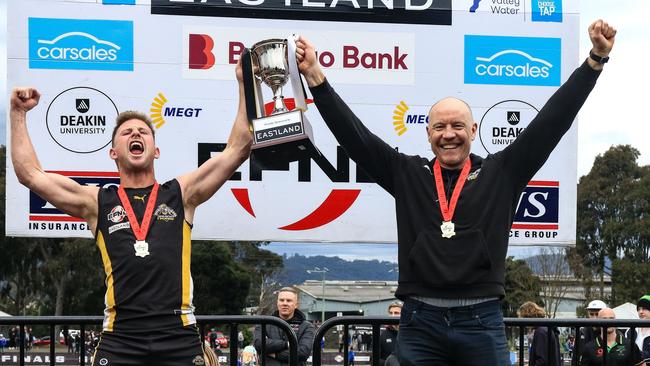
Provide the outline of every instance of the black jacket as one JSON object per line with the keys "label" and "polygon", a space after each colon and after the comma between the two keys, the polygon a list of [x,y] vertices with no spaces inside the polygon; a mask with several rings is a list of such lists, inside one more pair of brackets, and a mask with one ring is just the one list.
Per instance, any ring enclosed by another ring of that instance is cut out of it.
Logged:
{"label": "black jacket", "polygon": [[[398,238],[399,285],[395,296],[401,299],[411,296],[450,298],[463,298],[504,296],[505,262],[510,230],[521,193],[531,178],[544,163],[563,135],[570,127],[578,111],[594,86],[599,74],[584,62],[554,94],[529,125],[514,142],[502,151],[483,158],[471,154],[471,172],[460,196],[453,220],[456,226],[456,235],[450,239],[442,239],[440,227],[442,219],[432,172],[433,160],[418,156],[412,156],[400,153],[368,130],[336,93],[327,81],[311,89],[317,107],[328,127],[351,158],[383,188],[395,198]],[[444,183],[449,197],[458,175],[447,172]]]}
{"label": "black jacket", "polygon": [[561,366],[563,365],[560,353],[559,336],[559,330],[553,326],[551,329],[551,342],[549,343],[548,327],[537,327],[534,333],[529,358],[529,366]]}
{"label": "black jacket", "polygon": [[[650,336],[646,336],[644,340],[643,339],[642,347],[640,350],[641,356],[646,362],[646,363],[650,365]],[[626,337],[632,342],[636,343],[637,335],[637,333],[636,328],[633,332],[630,328],[626,333]]]}
{"label": "black jacket", "polygon": [[[278,366],[289,365],[289,355],[288,338],[280,328],[269,324],[266,328],[266,353],[264,354],[267,366]],[[298,353],[299,365],[304,365],[311,354],[315,333],[315,328],[310,322],[306,320],[304,315],[300,310],[296,309],[293,317],[287,321],[293,329],[298,339]],[[254,340],[255,347],[260,355],[262,354],[261,326],[257,325],[255,329]],[[267,356],[271,354],[275,354],[275,358]],[[279,317],[277,310],[273,315]]]}
{"label": "black jacket", "polygon": [[398,330],[392,327],[387,327],[381,331],[380,336],[380,360],[379,365],[384,366],[388,357],[389,356],[394,353],[397,340]]}
{"label": "black jacket", "polygon": [[620,366],[639,365],[642,360],[639,350],[634,341],[627,338],[617,331],[616,343],[607,353],[606,363],[603,365],[603,348],[604,342],[599,335],[593,340],[587,343],[581,353],[580,366]]}

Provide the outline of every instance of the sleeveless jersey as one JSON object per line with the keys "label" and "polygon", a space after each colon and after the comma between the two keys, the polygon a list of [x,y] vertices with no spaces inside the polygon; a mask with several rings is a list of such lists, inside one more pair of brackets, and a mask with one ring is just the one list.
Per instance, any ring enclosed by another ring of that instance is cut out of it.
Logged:
{"label": "sleeveless jersey", "polygon": [[[96,239],[101,254],[106,275],[105,315],[102,329],[107,332],[147,332],[184,326],[195,323],[192,301],[193,286],[190,271],[191,241],[191,226],[185,219],[180,187],[177,181],[174,179],[159,186],[158,194],[146,239],[149,254],[137,256],[134,246],[136,240],[124,208],[117,193],[117,186],[111,186],[100,190],[98,194],[98,215]],[[125,190],[138,222],[141,223],[152,187]]]}

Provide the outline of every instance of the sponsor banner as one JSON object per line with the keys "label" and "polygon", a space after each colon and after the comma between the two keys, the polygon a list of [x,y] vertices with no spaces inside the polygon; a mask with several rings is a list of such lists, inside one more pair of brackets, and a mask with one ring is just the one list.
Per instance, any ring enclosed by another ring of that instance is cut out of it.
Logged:
{"label": "sponsor banner", "polygon": [[29,67],[33,69],[63,69],[133,71],[133,21],[106,20],[66,19],[34,18],[29,18]]}
{"label": "sponsor banner", "polygon": [[[221,2],[215,9],[213,1],[102,1],[25,0],[8,2],[8,44],[7,51],[8,85],[36,85],[42,94],[39,105],[29,112],[27,128],[43,169],[64,175],[80,183],[101,187],[119,183],[115,163],[109,156],[114,119],[120,111],[137,110],[152,118],[160,158],[155,161],[156,177],[160,183],[189,172],[225,150],[239,104],[235,67],[243,49],[267,38],[286,38],[295,33],[305,36],[316,46],[319,61],[330,84],[371,132],[401,153],[433,157],[426,130],[431,104],[446,96],[459,96],[471,106],[478,128],[471,152],[484,157],[507,147],[522,133],[553,92],[578,64],[577,0],[554,1],[555,11],[564,12],[562,22],[532,21],[533,0],[508,1],[480,0],[472,13],[473,0],[455,1],[453,25],[421,25],[411,12],[406,22],[378,24],[362,21],[317,21],[309,18],[325,12],[333,14],[344,3],[331,0],[288,1],[289,7],[309,15],[290,21],[279,15],[258,19],[247,14],[272,3],[267,0]],[[394,199],[352,161],[325,125],[308,89],[306,117],[310,121],[315,143],[322,154],[289,163],[260,161],[254,156],[242,164],[212,198],[197,208],[191,232],[195,240],[247,240],[313,242],[397,242]],[[510,245],[568,245],[575,244],[577,128],[574,124],[520,197],[511,233]],[[6,233],[12,236],[57,237],[92,237],[85,223],[62,213],[18,182],[10,158],[7,162]],[[109,231],[131,230],[120,206],[111,209]],[[297,132],[297,125],[268,126],[259,139],[269,139]],[[155,220],[172,221],[181,214],[160,205],[155,208]],[[373,1],[373,11],[391,4],[405,12],[406,1]],[[296,107],[291,86],[285,84],[282,91],[288,109]],[[272,90],[262,84],[264,109],[272,108]],[[214,18],[210,13],[224,8],[241,14]],[[372,2],[347,0],[347,6],[362,9]],[[413,0],[409,4],[437,6],[435,0]],[[151,5],[167,7],[169,14],[153,14]],[[188,9],[205,9],[204,16],[185,16]],[[549,14],[548,2],[540,4],[540,16]]]}
{"label": "sponsor banner", "polygon": [[285,19],[354,22],[391,23],[441,25],[452,25],[451,0],[306,0],[242,0],[233,2],[216,0],[151,0],[151,14],[185,15],[219,17]]}
{"label": "sponsor banner", "polygon": [[[331,81],[344,80],[348,83],[359,84],[372,84],[413,85],[416,67],[415,60],[415,33],[379,32],[344,32],[330,31],[310,32],[306,31],[300,33],[318,45],[318,59]],[[183,30],[183,55],[187,55],[183,68],[183,77],[190,79],[205,79],[228,80],[234,79],[233,69],[245,47],[251,47],[261,39],[274,38],[286,38],[296,31],[291,29],[261,28],[229,28],[205,26],[185,26]]]}
{"label": "sponsor banner", "polygon": [[465,66],[464,75],[466,84],[486,84],[548,86],[559,86],[561,78],[561,38],[520,37],[465,35]]}
{"label": "sponsor banner", "polygon": [[109,96],[97,89],[86,87],[73,87],[58,94],[49,105],[46,114],[46,122],[47,130],[52,139],[61,147],[72,152],[81,153],[93,153],[110,145],[115,118],[119,113],[115,104]]}
{"label": "sponsor banner", "polygon": [[562,13],[562,0],[531,0],[532,12],[532,21],[537,22],[562,22],[563,18]]}

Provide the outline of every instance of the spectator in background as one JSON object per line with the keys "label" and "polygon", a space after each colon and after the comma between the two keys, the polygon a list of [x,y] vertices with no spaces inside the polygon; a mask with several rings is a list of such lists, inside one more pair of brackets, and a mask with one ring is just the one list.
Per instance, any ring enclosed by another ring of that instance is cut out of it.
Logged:
{"label": "spectator in background", "polygon": [[[399,365],[395,351],[396,351],[396,345],[399,327],[399,325],[387,325],[380,335],[380,366]],[[388,314],[392,317],[400,317],[403,304],[401,301],[394,301],[388,307]]]}
{"label": "spectator in background", "polygon": [[[577,365],[579,361],[580,356],[585,345],[589,342],[593,341],[599,332],[598,328],[588,327],[581,327],[576,337],[574,349],[572,356],[572,360],[571,365]],[[599,311],[607,307],[606,303],[600,300],[592,300],[586,307],[585,309],[587,313],[587,318],[592,319],[597,319]]]}
{"label": "spectator in background", "polygon": [[349,361],[348,365],[350,366],[354,366],[355,354],[355,352],[351,349],[350,348],[348,355],[348,361]]}
{"label": "spectator in background", "polygon": [[[627,332],[626,337],[635,342],[641,353],[641,357],[645,360],[646,364],[650,366],[650,328],[639,328],[633,330],[630,328]],[[638,300],[637,305],[637,310],[639,318],[640,319],[650,320],[650,295],[645,295]]]}
{"label": "spectator in background", "polygon": [[[626,338],[614,327],[608,327],[606,333],[606,341],[603,341],[603,336],[597,333],[595,339],[585,344],[584,348],[580,356],[580,366],[617,366],[640,365],[642,361],[639,350],[634,342]],[[613,310],[609,308],[604,308],[599,311],[598,319],[615,319],[615,314]],[[605,351],[607,352],[606,363],[603,363],[603,355]]]}
{"label": "spectator in background", "polygon": [[[529,354],[529,366],[562,366],[562,361],[560,353],[559,334],[559,330],[555,327],[541,327],[535,327]],[[524,318],[545,318],[546,316],[544,309],[533,302],[529,301],[521,305],[518,312],[519,317]],[[551,341],[549,344],[549,332],[551,332]]]}
{"label": "spectator in background", "polygon": [[[273,315],[282,319],[290,324],[298,340],[298,365],[304,366],[311,353],[314,340],[315,332],[314,326],[308,321],[303,313],[297,309],[299,304],[297,291],[291,287],[284,287],[278,291],[277,300],[277,309]],[[266,344],[265,353],[262,353],[261,325],[255,327],[255,337],[254,341],[255,347],[261,355],[261,357],[265,357],[266,366],[280,366],[289,365],[289,345],[288,338],[280,328],[271,325],[265,326],[267,330],[266,335]]]}
{"label": "spectator in background", "polygon": [[7,339],[5,338],[3,334],[0,334],[0,353],[4,353],[6,347],[8,343]]}
{"label": "spectator in background", "polygon": [[340,331],[338,333],[338,344],[339,348],[338,352],[340,353],[343,351],[344,341],[343,333],[344,332]]}

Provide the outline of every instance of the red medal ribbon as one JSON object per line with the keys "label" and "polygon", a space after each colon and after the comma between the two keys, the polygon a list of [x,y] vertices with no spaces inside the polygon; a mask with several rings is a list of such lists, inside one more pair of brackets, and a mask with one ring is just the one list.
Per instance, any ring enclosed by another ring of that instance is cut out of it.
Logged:
{"label": "red medal ribbon", "polygon": [[124,207],[133,232],[138,241],[143,241],[145,240],[149,229],[150,223],[158,192],[159,184],[155,182],[149,197],[141,225],[137,221],[133,208],[123,187],[120,185],[118,189],[118,195]]}
{"label": "red medal ribbon", "polygon": [[470,159],[467,158],[454,188],[449,206],[447,200],[442,179],[442,174],[440,164],[438,159],[436,159],[433,167],[434,169],[434,175],[440,207],[443,218],[443,221],[450,222],[454,214],[460,193],[465,183],[471,167]]}

